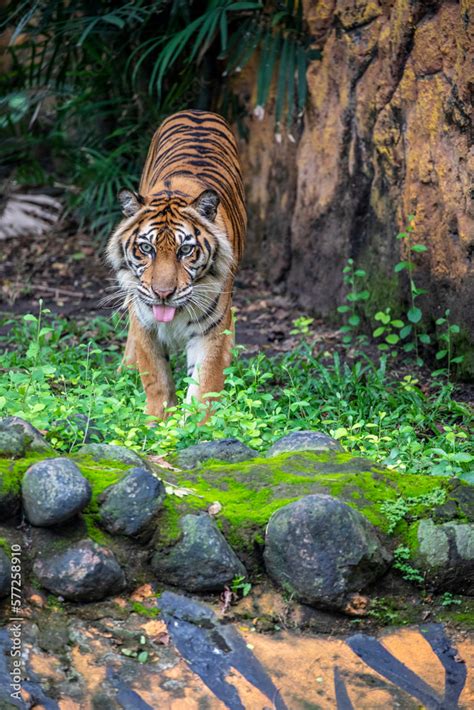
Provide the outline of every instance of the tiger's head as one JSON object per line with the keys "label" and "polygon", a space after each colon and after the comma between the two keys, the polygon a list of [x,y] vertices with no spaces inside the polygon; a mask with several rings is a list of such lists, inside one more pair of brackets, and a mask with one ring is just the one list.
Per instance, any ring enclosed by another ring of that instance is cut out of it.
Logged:
{"label": "tiger's head", "polygon": [[205,310],[215,300],[230,270],[233,257],[232,250],[221,221],[218,216],[219,196],[213,189],[204,190],[194,201],[173,193],[146,200],[136,193],[123,189],[118,195],[124,218],[111,237],[107,249],[107,259],[116,272],[119,283],[128,303],[132,303],[138,310],[152,316],[155,322],[170,322],[180,308],[190,312]]}

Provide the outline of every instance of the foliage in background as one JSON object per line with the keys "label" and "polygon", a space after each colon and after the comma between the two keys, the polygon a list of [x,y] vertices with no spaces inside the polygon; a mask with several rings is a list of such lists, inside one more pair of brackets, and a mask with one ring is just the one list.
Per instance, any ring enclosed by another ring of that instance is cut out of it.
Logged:
{"label": "foliage in background", "polygon": [[127,369],[117,373],[125,336],[116,318],[97,318],[84,325],[62,319],[49,320],[48,314],[30,315],[11,322],[9,335],[2,338],[3,343],[15,346],[1,354],[0,413],[22,416],[47,433],[48,439],[60,452],[75,449],[82,443],[83,434],[75,416],[82,413],[92,418],[95,427],[109,443],[118,443],[149,453],[162,454],[201,440],[235,436],[253,447],[264,451],[280,436],[292,430],[317,429],[334,436],[350,451],[371,457],[401,471],[454,475],[474,483],[474,462],[471,437],[473,418],[469,407],[453,399],[453,385],[434,379],[428,392],[422,391],[417,380],[409,376],[397,380],[387,372],[385,354],[377,364],[361,354],[353,364],[342,363],[338,355],[315,354],[308,338],[303,335],[293,352],[270,357],[263,353],[249,358],[238,355],[228,369],[225,390],[212,418],[206,425],[198,427],[202,412],[197,404],[184,404],[186,384],[185,369],[178,361],[178,406],[172,409],[170,418],[153,428],[148,427],[149,417],[143,414],[144,393],[136,371]]}
{"label": "foliage in background", "polygon": [[3,165],[19,165],[14,178],[20,182],[63,185],[71,196],[70,208],[99,235],[106,235],[118,215],[116,195],[121,186],[136,187],[152,133],[167,114],[184,107],[218,110],[237,122],[244,112],[232,90],[232,77],[257,53],[257,102],[259,112],[268,103],[270,86],[275,85],[275,119],[278,132],[283,122],[289,130],[304,108],[306,97],[306,66],[314,55],[304,28],[301,2],[210,0],[201,4],[190,0],[101,0],[93,4],[85,0],[11,1],[3,10],[1,26],[13,29],[10,45],[11,69],[1,80],[0,127],[5,133],[1,155]]}

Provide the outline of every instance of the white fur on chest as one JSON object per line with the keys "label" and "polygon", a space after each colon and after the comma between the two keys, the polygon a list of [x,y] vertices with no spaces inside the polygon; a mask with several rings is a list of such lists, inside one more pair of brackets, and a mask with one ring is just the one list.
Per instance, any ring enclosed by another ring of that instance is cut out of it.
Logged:
{"label": "white fur on chest", "polygon": [[168,323],[160,323],[155,320],[151,308],[139,302],[134,304],[135,313],[142,324],[148,331],[155,335],[159,343],[163,345],[168,352],[174,352],[181,351],[185,348],[191,337],[193,332],[193,324],[189,325],[190,315],[185,311],[178,311],[172,321]]}

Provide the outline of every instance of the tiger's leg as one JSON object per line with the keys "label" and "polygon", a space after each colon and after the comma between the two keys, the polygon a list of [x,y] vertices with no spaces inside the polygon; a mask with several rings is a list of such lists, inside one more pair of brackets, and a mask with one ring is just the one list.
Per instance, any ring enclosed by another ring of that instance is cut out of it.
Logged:
{"label": "tiger's leg", "polygon": [[135,344],[133,330],[132,325],[133,313],[129,305],[129,313],[130,327],[129,327],[125,349],[120,365],[118,367],[117,372],[120,373],[124,367],[128,367],[133,368],[137,368],[137,361],[135,349]]}
{"label": "tiger's leg", "polygon": [[[194,397],[201,402],[209,402],[210,398],[205,396],[210,392],[220,392],[224,386],[224,371],[231,363],[231,351],[233,343],[233,332],[230,303],[223,319],[208,335],[194,337],[188,345],[187,354],[188,375],[193,378],[196,384],[190,384],[187,392],[186,401],[190,402]],[[210,406],[208,411],[202,423],[211,415]]]}
{"label": "tiger's leg", "polygon": [[137,367],[137,360],[136,355],[135,344],[131,328],[129,328],[124,354],[121,363],[119,367],[119,373],[123,367]]}
{"label": "tiger's leg", "polygon": [[135,316],[131,316],[130,323],[129,337],[134,344],[134,351],[135,359],[146,395],[146,413],[161,419],[166,416],[165,407],[175,405],[175,388],[167,355],[156,339],[145,329],[140,325]]}

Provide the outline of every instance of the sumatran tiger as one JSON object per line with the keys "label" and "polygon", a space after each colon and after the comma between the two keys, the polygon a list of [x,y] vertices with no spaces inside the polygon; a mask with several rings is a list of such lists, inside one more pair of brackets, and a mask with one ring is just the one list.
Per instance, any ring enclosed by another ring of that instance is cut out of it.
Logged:
{"label": "sumatran tiger", "polygon": [[123,362],[138,368],[146,395],[146,413],[163,419],[166,407],[175,403],[175,390],[169,364],[169,352],[186,349],[188,375],[195,381],[189,387],[186,400],[206,401],[206,393],[220,392],[224,384],[224,370],[230,363],[233,336],[231,298],[235,271],[242,254],[247,223],[240,166],[236,143],[230,128],[222,117],[214,113],[188,109],[175,114],[166,119],[153,136],[137,193],[122,188],[118,196],[124,217],[111,237],[107,249],[107,259],[115,271],[129,311],[130,324]]}

